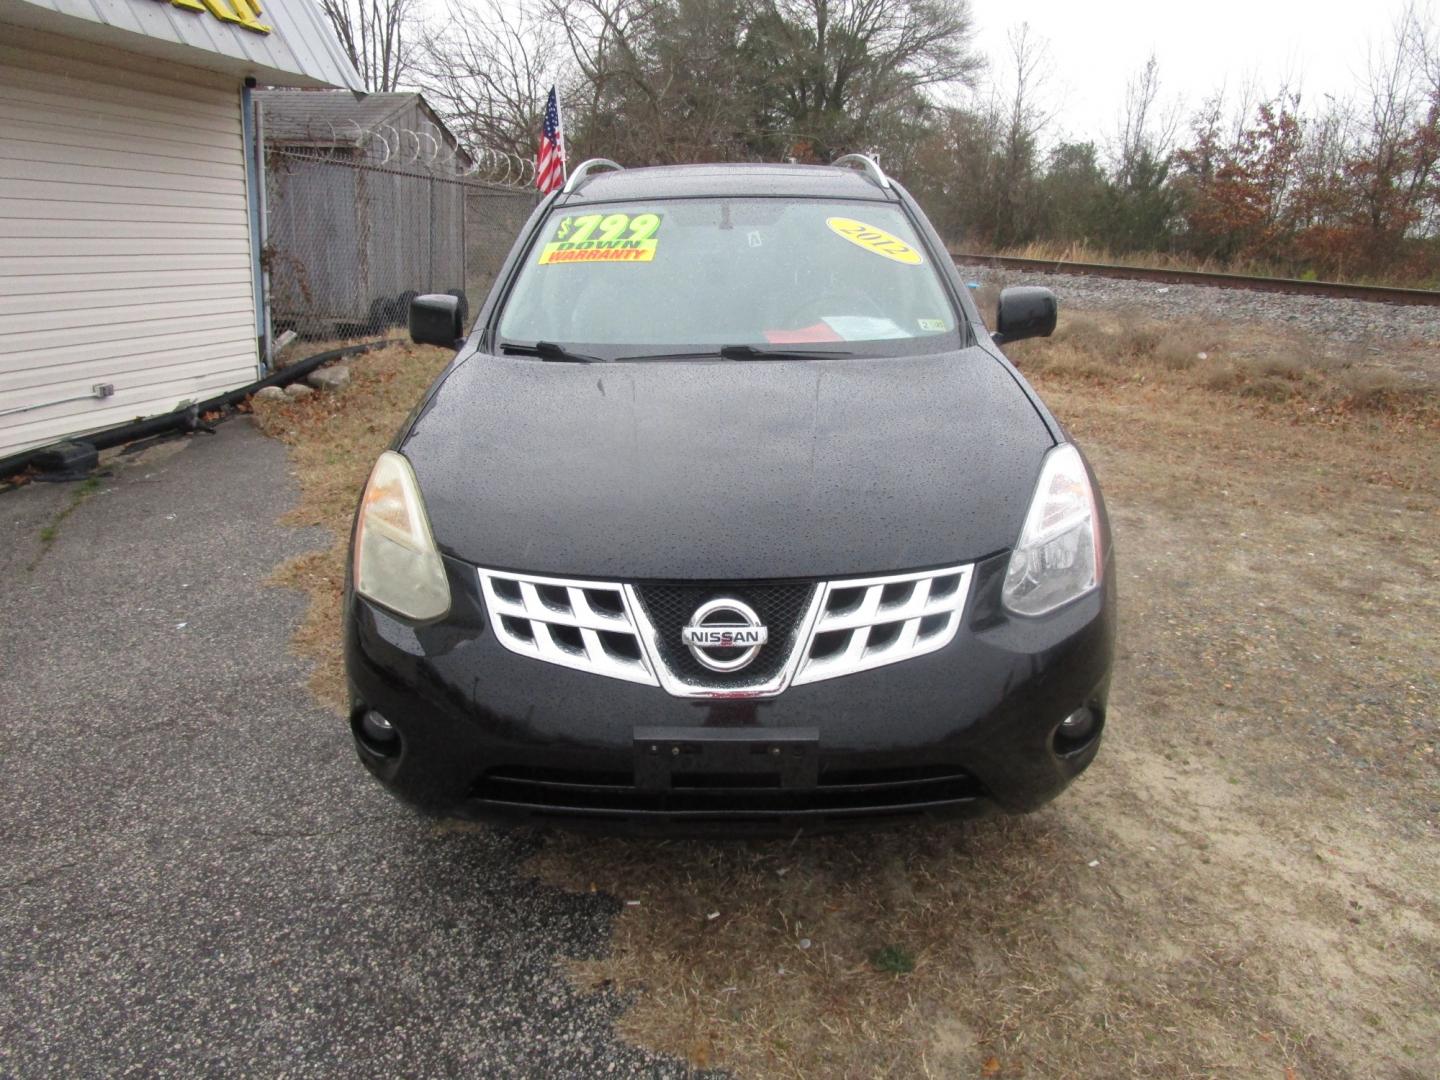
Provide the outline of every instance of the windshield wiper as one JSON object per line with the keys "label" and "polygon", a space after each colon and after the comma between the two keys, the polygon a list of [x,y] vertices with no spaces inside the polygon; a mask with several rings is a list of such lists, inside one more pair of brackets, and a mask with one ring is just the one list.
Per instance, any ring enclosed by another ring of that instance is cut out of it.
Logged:
{"label": "windshield wiper", "polygon": [[840,350],[815,350],[776,348],[765,348],[748,345],[728,345],[720,348],[719,353],[723,358],[735,360],[770,359],[800,359],[816,357],[837,357],[854,355],[852,352]]}
{"label": "windshield wiper", "polygon": [[572,351],[556,343],[548,341],[537,341],[532,345],[510,342],[501,343],[501,352],[508,354],[533,356],[546,361],[575,362],[580,363],[603,362],[600,358]]}
{"label": "windshield wiper", "polygon": [[826,358],[849,356],[854,354],[847,351],[774,348],[763,348],[750,345],[726,345],[705,351],[642,354],[620,357],[619,361],[710,359],[748,360]]}

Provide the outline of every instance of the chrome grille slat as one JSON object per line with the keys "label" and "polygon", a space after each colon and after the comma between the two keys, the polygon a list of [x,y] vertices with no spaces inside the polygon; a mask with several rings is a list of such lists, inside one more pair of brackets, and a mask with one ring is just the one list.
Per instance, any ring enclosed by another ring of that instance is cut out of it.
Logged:
{"label": "chrome grille slat", "polygon": [[[958,571],[946,570],[917,579],[911,598],[899,605],[882,606],[879,601],[886,584],[896,583],[892,578],[866,588],[866,595],[857,611],[830,615],[828,608],[823,611],[816,628],[817,632],[843,630],[922,618],[927,615],[945,613],[953,609],[957,600],[963,600],[963,588],[937,599],[930,599],[930,587],[933,580],[954,575]],[[827,587],[830,592],[857,587],[850,583],[836,582]],[[968,576],[968,568],[963,572]]]}
{"label": "chrome grille slat", "polygon": [[[513,652],[557,665],[652,686],[659,683],[618,584],[512,574],[480,569],[479,577],[492,629],[503,646]],[[600,638],[601,631],[629,637],[635,644],[636,660],[614,655]],[[550,627],[564,627],[578,631],[584,647],[578,651],[556,642]],[[565,590],[570,610],[562,610],[542,599],[538,586],[554,586]],[[617,616],[596,609],[589,598],[592,593],[611,594],[623,613]],[[518,603],[501,595],[494,584],[498,580],[515,583],[521,598]],[[504,621],[508,618],[524,624],[531,634],[529,639],[511,631]]]}
{"label": "chrome grille slat", "polygon": [[[791,649],[781,665],[754,682],[703,683],[672,669],[636,584],[566,579],[479,569],[478,573],[491,625],[500,643],[510,651],[548,663],[653,686],[680,697],[773,696],[793,685],[817,682],[910,659],[946,647],[956,636],[969,592],[973,567],[966,565],[933,570],[817,583],[795,627]],[[635,657],[617,655],[602,637],[605,632],[632,641]],[[900,600],[884,601],[887,588],[909,585],[909,590]],[[556,639],[555,629],[580,638],[580,648]],[[921,633],[926,620],[943,617],[943,624]],[[832,643],[816,656],[822,634]],[[736,592],[759,586],[735,583]],[[555,589],[565,594],[564,607],[554,595]],[[512,595],[501,595],[497,581]],[[528,638],[506,623],[528,631]],[[844,635],[842,648],[834,635]],[[938,595],[935,584],[945,581]]]}
{"label": "chrome grille slat", "polygon": [[[792,684],[798,685],[837,677],[909,659],[943,648],[954,639],[969,591],[972,568],[968,565],[929,571],[826,583],[822,589],[820,612]],[[812,655],[815,640],[820,634],[847,633],[851,636],[844,647],[821,657]],[[898,603],[882,604],[885,587],[913,582],[909,597]],[[852,610],[837,603],[832,609],[834,594],[859,588],[865,589],[861,603]],[[898,623],[904,624],[895,639],[873,647],[870,643],[872,631]],[[922,621],[934,616],[945,616],[945,624],[921,637]],[[934,582],[953,577],[958,579],[958,586],[932,597]]]}

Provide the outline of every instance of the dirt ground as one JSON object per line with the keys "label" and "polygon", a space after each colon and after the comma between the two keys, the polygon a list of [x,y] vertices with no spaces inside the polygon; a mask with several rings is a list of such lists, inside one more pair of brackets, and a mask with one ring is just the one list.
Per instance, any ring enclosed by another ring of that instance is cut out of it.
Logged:
{"label": "dirt ground", "polygon": [[[1097,764],[1052,805],[1033,816],[817,839],[726,844],[551,838],[531,863],[535,875],[576,889],[602,889],[625,901],[608,955],[574,964],[580,985],[617,984],[632,997],[621,1031],[633,1041],[746,1076],[1433,1077],[1440,1062],[1440,607],[1440,448],[1433,400],[1304,365],[1304,348],[1275,339],[1258,355],[1226,339],[1196,349],[1163,327],[1137,341],[1099,317],[1077,320],[1074,335],[1017,347],[1013,354],[1094,461],[1115,525],[1122,627],[1109,725]],[[425,351],[393,349],[358,362],[356,387],[334,398],[266,408],[261,422],[292,444],[307,496],[298,518],[345,527],[358,483],[404,412],[400,403],[437,361]],[[339,682],[333,635],[339,548],[282,570],[281,580],[310,588],[317,604],[299,646],[320,661],[316,688],[333,695]]]}

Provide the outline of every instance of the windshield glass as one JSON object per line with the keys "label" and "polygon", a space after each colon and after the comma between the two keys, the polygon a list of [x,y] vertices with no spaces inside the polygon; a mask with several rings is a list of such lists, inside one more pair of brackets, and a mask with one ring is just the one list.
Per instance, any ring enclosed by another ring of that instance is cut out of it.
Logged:
{"label": "windshield glass", "polygon": [[708,198],[559,208],[548,217],[507,301],[498,328],[503,343],[555,342],[578,351],[599,350],[609,358],[704,350],[729,345],[874,355],[908,354],[957,347],[957,316],[936,272],[900,208],[882,203],[803,200]]}

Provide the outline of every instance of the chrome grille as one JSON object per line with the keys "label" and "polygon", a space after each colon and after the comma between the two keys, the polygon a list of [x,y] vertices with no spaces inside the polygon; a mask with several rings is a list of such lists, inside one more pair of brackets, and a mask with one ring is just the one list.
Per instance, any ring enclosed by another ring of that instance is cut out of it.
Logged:
{"label": "chrome grille", "polygon": [[479,576],[491,626],[500,641],[508,650],[540,660],[615,678],[652,685],[659,683],[641,642],[622,588],[615,584],[510,574],[480,569]]}
{"label": "chrome grille", "polygon": [[[535,659],[601,675],[656,686],[680,697],[774,696],[793,684],[816,682],[894,663],[941,649],[955,638],[968,596],[973,567],[968,566],[815,584],[762,582],[627,584],[523,575],[485,569],[478,571],[491,626],[504,648]],[[724,595],[751,603],[771,631],[771,639],[755,663],[730,675],[702,669],[680,640],[680,631],[693,612],[708,599]]]}
{"label": "chrome grille", "polygon": [[968,594],[971,569],[970,565],[932,571],[825,583],[819,612],[793,683],[800,684],[823,680],[894,663],[940,649],[954,639]]}
{"label": "chrome grille", "polygon": [[[797,636],[808,627],[806,620],[816,588],[815,583],[720,583],[712,585],[687,583],[639,584],[634,588],[654,633],[654,652],[658,661],[680,681],[695,686],[710,686],[739,690],[772,683],[785,669],[795,651]],[[769,638],[749,665],[732,673],[719,673],[701,665],[681,639],[681,631],[701,605],[716,598],[736,598],[750,605],[769,630]]]}

